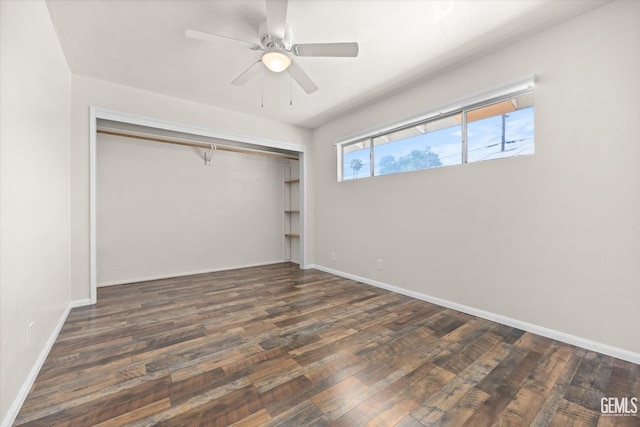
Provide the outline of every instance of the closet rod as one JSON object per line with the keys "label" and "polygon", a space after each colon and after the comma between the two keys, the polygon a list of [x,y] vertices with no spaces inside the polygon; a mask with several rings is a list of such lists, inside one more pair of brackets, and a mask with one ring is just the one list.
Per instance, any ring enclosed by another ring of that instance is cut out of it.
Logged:
{"label": "closet rod", "polygon": [[165,143],[192,147],[199,148],[207,148],[215,147],[216,150],[256,155],[277,158],[282,158],[292,160],[300,160],[296,157],[282,153],[269,152],[221,145],[210,143],[203,143],[182,141],[165,139],[161,138],[132,134],[121,132],[98,129],[97,133],[115,136],[137,139],[155,142]]}

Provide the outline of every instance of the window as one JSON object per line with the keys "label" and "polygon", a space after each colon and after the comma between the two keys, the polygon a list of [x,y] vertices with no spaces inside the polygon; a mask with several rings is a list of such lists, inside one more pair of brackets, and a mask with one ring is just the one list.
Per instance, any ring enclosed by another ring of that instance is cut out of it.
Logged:
{"label": "window", "polygon": [[476,109],[467,112],[467,132],[468,162],[474,162],[530,154],[534,154],[533,119],[533,92],[513,98]]}
{"label": "window", "polygon": [[426,169],[448,165],[461,164],[462,159],[461,152],[461,133],[460,114],[423,123],[393,132],[373,139],[375,156],[374,169],[374,175],[380,175]]}
{"label": "window", "polygon": [[499,95],[469,102],[428,117],[365,137],[338,143],[339,181],[406,172],[523,155],[534,154],[534,100],[531,78],[524,87],[513,88]]}
{"label": "window", "polygon": [[348,145],[343,147],[342,154],[342,180],[347,180],[361,178],[371,176],[371,157],[370,140],[366,139]]}

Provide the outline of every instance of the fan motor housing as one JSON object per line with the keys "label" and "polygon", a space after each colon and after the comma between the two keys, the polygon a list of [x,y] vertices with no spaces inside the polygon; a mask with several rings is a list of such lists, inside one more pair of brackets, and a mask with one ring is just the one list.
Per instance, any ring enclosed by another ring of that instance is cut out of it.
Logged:
{"label": "fan motor housing", "polygon": [[260,35],[260,43],[264,49],[272,49],[274,48],[282,50],[290,51],[293,44],[293,38],[294,34],[293,29],[287,22],[285,25],[285,35],[283,39],[280,39],[268,33],[267,27],[267,23],[265,20],[260,26],[258,32]]}

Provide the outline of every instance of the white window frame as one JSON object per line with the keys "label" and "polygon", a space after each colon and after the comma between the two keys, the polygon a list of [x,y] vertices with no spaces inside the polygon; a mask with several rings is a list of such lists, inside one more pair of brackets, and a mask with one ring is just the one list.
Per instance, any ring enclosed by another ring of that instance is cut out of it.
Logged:
{"label": "white window frame", "polygon": [[343,168],[344,148],[368,138],[370,142],[370,175],[358,179],[374,176],[374,155],[373,138],[386,134],[398,131],[408,127],[415,126],[433,120],[456,114],[461,114],[462,146],[462,164],[468,163],[466,112],[532,92],[535,84],[535,75],[533,74],[490,89],[478,94],[440,108],[432,110],[426,113],[353,135],[333,142],[337,150],[337,178],[339,182],[345,181],[343,174]]}

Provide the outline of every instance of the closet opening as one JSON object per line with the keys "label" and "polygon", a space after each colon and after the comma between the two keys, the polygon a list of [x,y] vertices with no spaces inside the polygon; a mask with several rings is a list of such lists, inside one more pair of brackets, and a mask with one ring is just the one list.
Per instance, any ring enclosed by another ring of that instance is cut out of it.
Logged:
{"label": "closet opening", "polygon": [[97,287],[198,274],[289,261],[305,267],[305,146],[266,140],[111,112],[92,108],[90,125],[91,281],[91,304],[97,302]]}

